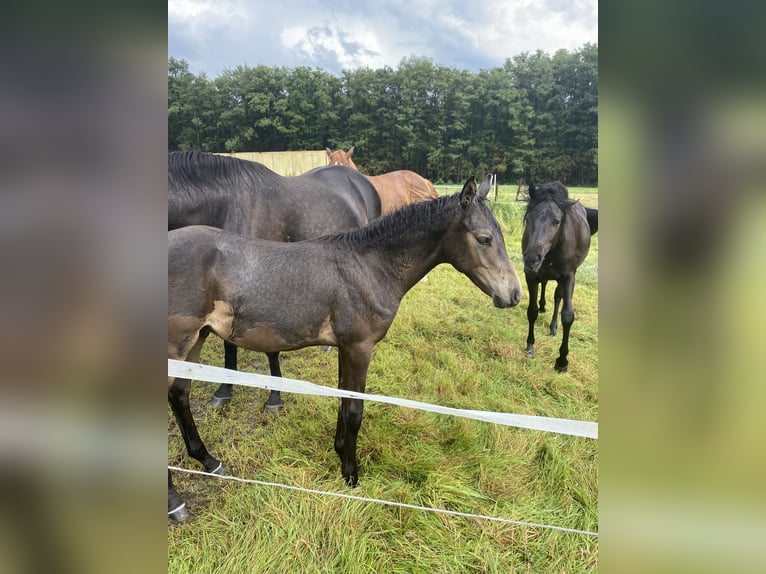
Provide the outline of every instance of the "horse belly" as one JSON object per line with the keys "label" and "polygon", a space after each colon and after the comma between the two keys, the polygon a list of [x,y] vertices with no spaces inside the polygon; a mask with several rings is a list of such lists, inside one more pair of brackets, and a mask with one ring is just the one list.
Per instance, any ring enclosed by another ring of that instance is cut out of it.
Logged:
{"label": "horse belly", "polygon": [[329,317],[321,321],[313,321],[303,324],[294,320],[281,325],[271,323],[255,322],[246,327],[238,325],[229,340],[238,346],[259,352],[274,352],[294,350],[309,346],[328,345],[335,346],[337,342],[332,324]]}

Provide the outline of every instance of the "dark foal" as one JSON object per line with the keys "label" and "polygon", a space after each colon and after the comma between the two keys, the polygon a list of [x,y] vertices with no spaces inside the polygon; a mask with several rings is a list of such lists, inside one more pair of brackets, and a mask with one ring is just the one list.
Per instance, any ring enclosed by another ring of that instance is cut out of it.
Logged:
{"label": "dark foal", "polygon": [[[374,187],[364,176],[347,167],[320,167],[295,177],[283,177],[260,163],[196,151],[173,152],[168,155],[168,230],[194,225],[208,225],[249,237],[288,242],[315,238],[323,235],[354,230],[381,216],[380,200]],[[221,384],[214,394],[210,405],[217,407],[229,402],[233,395],[233,385]],[[237,370],[237,346],[225,340],[225,367]],[[271,391],[264,410],[268,412],[279,411],[284,404],[278,391]],[[271,376],[281,376],[278,351],[267,354]]]}
{"label": "dark foal", "polygon": [[[527,315],[529,325],[526,352],[529,357],[534,356],[534,325],[540,311],[545,309],[545,288],[548,281],[555,280],[557,284],[554,296],[554,309],[549,333],[555,337],[557,330],[557,316],[561,303],[561,320],[564,330],[558,357],[555,362],[555,369],[559,372],[564,372],[568,369],[569,335],[574,319],[572,299],[575,283],[576,270],[588,254],[591,235],[589,216],[597,228],[597,209],[588,213],[580,203],[569,198],[567,190],[559,181],[536,186],[529,184],[529,198],[524,218],[522,245],[525,277],[529,292],[529,304]],[[539,306],[537,300],[538,288],[542,284]]]}
{"label": "dark foal", "polygon": [[[519,304],[522,291],[520,281],[508,258],[501,229],[485,201],[490,186],[487,178],[478,190],[472,177],[458,194],[412,205],[356,231],[295,243],[280,243],[247,238],[205,226],[189,227],[169,232],[168,269],[168,358],[196,361],[210,331],[238,346],[262,352],[287,351],[315,345],[338,346],[340,388],[364,393],[373,348],[386,334],[407,291],[438,264],[448,263],[469,277],[501,309]],[[355,486],[358,480],[356,445],[363,414],[363,400],[345,398],[340,401],[334,446],[341,462],[341,473],[348,485]],[[189,381],[170,380],[169,397],[191,456],[211,471],[220,463],[209,455],[200,441],[188,405]],[[169,479],[169,512],[181,503]]]}

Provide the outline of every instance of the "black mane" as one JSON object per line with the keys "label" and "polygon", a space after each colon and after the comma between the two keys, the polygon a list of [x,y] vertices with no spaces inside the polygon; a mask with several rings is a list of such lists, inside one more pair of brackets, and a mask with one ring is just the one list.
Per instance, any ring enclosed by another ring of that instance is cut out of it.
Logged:
{"label": "black mane", "polygon": [[[382,218],[376,220],[364,227],[355,230],[326,237],[325,239],[338,242],[343,245],[365,246],[380,249],[399,246],[403,236],[411,233],[421,227],[423,222],[431,222],[431,228],[439,228],[441,222],[445,228],[454,217],[455,210],[460,209],[459,194],[438,197],[429,201],[410,204]],[[484,200],[477,197],[473,200],[484,206]]]}
{"label": "black mane", "polygon": [[559,182],[548,182],[536,187],[531,187],[526,209],[527,214],[538,205],[546,201],[553,201],[561,210],[566,211],[578,202],[569,198],[568,191],[566,187]]}
{"label": "black mane", "polygon": [[261,182],[265,179],[274,179],[282,177],[260,163],[194,150],[189,151],[172,152],[168,153],[168,184],[170,189],[201,189],[243,187],[251,187]]}

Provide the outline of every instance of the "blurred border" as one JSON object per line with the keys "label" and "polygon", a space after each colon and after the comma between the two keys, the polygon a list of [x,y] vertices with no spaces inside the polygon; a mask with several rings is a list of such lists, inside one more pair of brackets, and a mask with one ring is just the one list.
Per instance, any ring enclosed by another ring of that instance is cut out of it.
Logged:
{"label": "blurred border", "polygon": [[0,453],[3,462],[0,473],[0,561],[4,572],[164,572],[167,562],[165,499],[167,409],[161,382],[166,375],[164,310],[166,306],[166,4],[29,3],[4,9],[0,58],[3,80],[0,84],[0,307],[4,325],[0,335]]}
{"label": "blurred border", "polygon": [[763,82],[766,65],[762,35],[763,7],[741,3],[648,2],[632,3],[600,2],[600,201],[601,209],[600,342],[600,569],[606,572],[765,572],[766,515],[762,487],[766,473],[762,408],[766,404],[762,370],[762,295],[766,286],[766,193],[766,101]]}

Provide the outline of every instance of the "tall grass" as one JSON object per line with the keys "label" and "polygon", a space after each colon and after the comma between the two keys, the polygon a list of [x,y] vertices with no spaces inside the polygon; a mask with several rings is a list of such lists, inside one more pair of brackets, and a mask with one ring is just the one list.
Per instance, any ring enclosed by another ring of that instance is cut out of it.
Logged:
{"label": "tall grass", "polygon": [[[229,472],[237,476],[414,504],[592,531],[598,529],[597,441],[506,427],[376,403],[367,403],[359,439],[360,485],[352,490],[344,486],[333,442],[338,402],[322,397],[285,395],[286,409],[276,417],[260,414],[267,392],[237,387],[231,406],[219,412],[205,406],[215,385],[195,382],[192,393],[195,418],[209,450],[224,461]],[[595,537],[444,515],[175,473],[176,486],[186,500],[193,520],[168,529],[168,572],[595,572],[598,543]],[[569,372],[558,375],[553,368],[561,338],[546,336],[550,310],[538,319],[535,359],[525,357],[527,296],[516,309],[500,310],[465,277],[449,266],[440,266],[406,295],[388,336],[375,347],[366,391],[456,407],[597,421],[598,417],[598,234],[579,273],[574,298],[576,318],[570,338]],[[332,386],[337,385],[337,352],[310,348],[282,355],[284,375]],[[510,258],[523,280],[520,245],[523,204],[514,201],[515,187],[503,187],[493,208],[502,225]],[[169,412],[169,462],[197,469],[198,463],[186,456],[178,430]],[[268,373],[265,356],[240,350],[240,369]],[[222,345],[211,337],[201,361],[222,366]],[[587,206],[598,206],[597,190],[569,190]]]}

